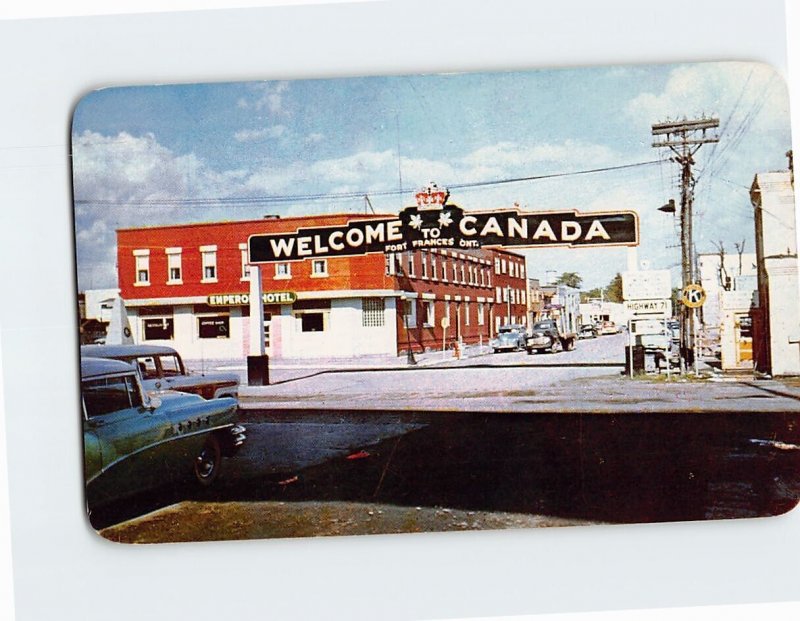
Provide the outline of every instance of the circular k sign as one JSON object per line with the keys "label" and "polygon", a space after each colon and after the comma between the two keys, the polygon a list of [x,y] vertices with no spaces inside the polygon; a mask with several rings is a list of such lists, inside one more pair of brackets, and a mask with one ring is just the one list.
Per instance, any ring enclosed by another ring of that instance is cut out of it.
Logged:
{"label": "circular k sign", "polygon": [[703,305],[706,299],[706,294],[703,288],[697,284],[690,284],[685,287],[682,293],[682,301],[684,305],[690,308],[697,308]]}

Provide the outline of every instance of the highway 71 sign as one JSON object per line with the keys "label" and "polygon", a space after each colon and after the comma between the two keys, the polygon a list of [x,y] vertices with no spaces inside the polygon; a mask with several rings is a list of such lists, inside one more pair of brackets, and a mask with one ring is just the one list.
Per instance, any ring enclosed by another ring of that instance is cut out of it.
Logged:
{"label": "highway 71 sign", "polygon": [[625,300],[624,305],[627,312],[637,317],[658,318],[669,318],[672,314],[672,304],[670,299],[663,299],[659,300]]}

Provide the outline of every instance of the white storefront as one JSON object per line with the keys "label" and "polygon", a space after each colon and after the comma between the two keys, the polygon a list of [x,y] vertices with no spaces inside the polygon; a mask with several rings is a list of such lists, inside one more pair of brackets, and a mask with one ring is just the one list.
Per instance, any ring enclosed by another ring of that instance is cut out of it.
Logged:
{"label": "white storefront", "polygon": [[[384,291],[300,292],[294,304],[265,305],[265,336],[266,354],[276,358],[339,358],[360,355],[397,355],[397,292]],[[169,346],[179,350],[185,359],[208,360],[240,359],[250,354],[249,306],[245,304],[211,305],[209,299],[200,297],[131,301],[125,302],[134,342]]]}

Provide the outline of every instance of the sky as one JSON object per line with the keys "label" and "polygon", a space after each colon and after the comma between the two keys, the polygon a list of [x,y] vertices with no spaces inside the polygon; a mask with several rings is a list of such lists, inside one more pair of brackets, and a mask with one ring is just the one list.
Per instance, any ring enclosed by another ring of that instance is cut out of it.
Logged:
{"label": "sky", "polygon": [[[72,150],[78,290],[117,287],[115,229],[135,226],[262,218],[266,213],[287,216],[327,213],[365,213],[364,193],[377,213],[394,213],[414,203],[414,192],[431,181],[445,187],[534,176],[573,173],[554,178],[453,189],[449,201],[467,210],[511,208],[516,202],[527,211],[574,209],[584,212],[621,209],[638,211],[642,232],[637,258],[652,269],[671,269],[674,287],[681,283],[678,217],[657,210],[671,198],[680,203],[679,170],[668,149],[653,149],[652,123],[706,117],[720,118],[719,143],[703,145],[695,156],[695,245],[698,253],[713,252],[721,241],[729,253],[744,240],[746,252],[755,252],[753,216],[748,190],[756,173],[788,169],[786,153],[791,147],[788,94],[784,79],[765,64],[728,62],[679,65],[648,65],[494,73],[475,73],[104,88],[87,94],[78,104],[73,117]],[[628,265],[625,248],[541,249],[517,250],[526,256],[529,276],[545,279],[549,273],[578,272],[586,289],[605,285]],[[633,164],[642,165],[591,173],[584,172]]]}

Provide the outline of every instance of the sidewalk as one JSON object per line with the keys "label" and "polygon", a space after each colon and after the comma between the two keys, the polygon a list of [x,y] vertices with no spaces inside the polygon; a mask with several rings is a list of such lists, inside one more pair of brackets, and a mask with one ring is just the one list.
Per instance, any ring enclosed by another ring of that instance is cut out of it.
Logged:
{"label": "sidewalk", "polygon": [[411,369],[361,372],[318,373],[309,377],[261,387],[241,386],[239,406],[243,409],[284,409],[414,411],[528,412],[551,413],[601,413],[608,414],[641,413],[783,412],[800,414],[800,390],[775,380],[759,381],[714,380],[627,378],[617,371],[605,369],[589,369],[579,378],[571,377],[572,369],[538,369],[534,367],[491,369],[480,367],[425,367]]}
{"label": "sidewalk", "polygon": [[[399,356],[383,355],[363,355],[358,357],[302,358],[290,358],[270,359],[269,365],[270,371],[302,371],[306,370],[321,371],[343,370],[402,369],[440,365],[456,362],[460,359],[474,358],[490,354],[493,350],[487,345],[466,345],[463,349],[460,358],[456,358],[453,350],[440,351],[415,352],[411,362],[406,353]],[[230,360],[183,360],[188,370],[196,373],[214,371],[240,372],[242,383],[246,383],[247,370],[246,361],[240,359]]]}

